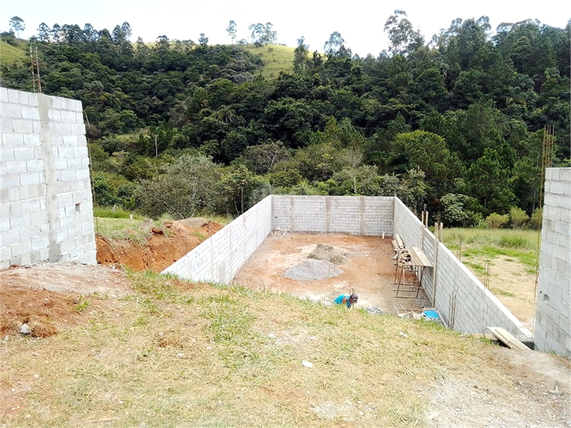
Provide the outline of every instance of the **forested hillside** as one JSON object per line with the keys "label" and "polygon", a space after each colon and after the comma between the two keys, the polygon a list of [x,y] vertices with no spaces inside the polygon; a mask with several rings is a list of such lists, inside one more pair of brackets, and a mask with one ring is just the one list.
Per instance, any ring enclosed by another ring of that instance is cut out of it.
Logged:
{"label": "forested hillside", "polygon": [[[273,46],[209,45],[205,36],[197,43],[159,37],[153,45],[130,42],[131,32],[128,22],[117,26],[111,32],[86,25],[40,26],[37,37],[25,42],[5,32],[1,41],[29,53],[29,43],[38,49],[43,93],[77,99],[83,102],[92,164],[94,197],[98,205],[121,205],[156,217],[166,212],[175,217],[186,217],[202,212],[238,214],[269,193],[345,195],[397,195],[416,211],[426,204],[434,219],[439,217],[448,225],[473,225],[494,212],[502,215],[518,207],[531,216],[539,200],[539,176],[545,125],[555,127],[554,165],[570,166],[570,24],[564,29],[550,27],[533,20],[498,26],[493,36],[487,18],[458,20],[429,42],[415,30],[403,12],[389,18],[384,26],[391,43],[389,51],[364,58],[353,55],[337,32],[325,43],[325,53],[309,52],[302,37],[291,58],[293,72],[283,72],[275,79],[263,77],[264,62],[257,53],[273,53]],[[33,91],[29,57],[11,59],[2,58],[2,86]]]}

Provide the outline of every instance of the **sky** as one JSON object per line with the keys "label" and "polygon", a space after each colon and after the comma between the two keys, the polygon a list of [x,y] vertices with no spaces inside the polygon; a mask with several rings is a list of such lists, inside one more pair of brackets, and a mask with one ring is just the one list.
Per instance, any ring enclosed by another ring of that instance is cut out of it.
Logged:
{"label": "sky", "polygon": [[405,11],[415,29],[419,29],[427,41],[441,29],[449,27],[452,20],[458,18],[467,19],[488,16],[493,31],[501,23],[534,19],[551,26],[564,28],[571,16],[571,3],[567,0],[545,3],[528,0],[402,0],[395,2],[368,0],[332,1],[290,0],[277,2],[269,0],[214,0],[206,1],[178,0],[96,0],[0,0],[0,31],[8,31],[10,17],[17,16],[24,20],[27,29],[19,36],[25,38],[36,35],[39,24],[45,22],[50,28],[55,24],[77,24],[82,28],[88,22],[97,30],[107,28],[110,32],[116,26],[128,21],[133,31],[131,40],[136,41],[139,36],[146,42],[155,41],[158,36],[165,35],[170,39],[191,40],[197,41],[201,33],[205,34],[211,44],[229,44],[231,40],[226,31],[230,20],[235,20],[238,30],[237,39],[249,39],[248,25],[255,23],[272,23],[278,37],[278,42],[295,48],[298,38],[303,36],[311,51],[323,51],[323,45],[333,31],[339,32],[352,52],[364,57],[369,53],[376,57],[383,50],[388,48],[388,42],[383,30],[386,20],[397,9]]}

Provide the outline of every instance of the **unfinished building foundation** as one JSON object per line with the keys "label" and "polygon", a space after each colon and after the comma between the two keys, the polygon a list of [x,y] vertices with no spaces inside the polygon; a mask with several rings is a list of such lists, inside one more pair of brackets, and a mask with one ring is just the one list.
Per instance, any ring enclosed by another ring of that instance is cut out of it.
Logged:
{"label": "unfinished building foundation", "polygon": [[427,268],[422,277],[422,285],[427,295],[438,309],[447,325],[456,330],[467,333],[485,333],[488,326],[498,326],[525,340],[531,340],[531,332],[443,245],[397,197],[345,197],[270,195],[164,271],[194,281],[229,284],[241,267],[271,231],[278,229],[283,231],[317,233],[343,233],[357,235],[380,236],[400,235],[408,247],[419,247],[433,267]]}

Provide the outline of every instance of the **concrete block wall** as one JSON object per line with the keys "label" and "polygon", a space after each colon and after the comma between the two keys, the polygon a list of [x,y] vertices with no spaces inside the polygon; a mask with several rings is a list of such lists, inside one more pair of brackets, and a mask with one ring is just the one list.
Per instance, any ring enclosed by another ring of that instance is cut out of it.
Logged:
{"label": "concrete block wall", "polygon": [[536,314],[534,328],[534,342],[538,350],[546,352],[554,352],[571,359],[571,168],[548,168],[546,172],[545,191],[538,286],[538,293],[536,297]]}
{"label": "concrete block wall", "polygon": [[530,338],[531,334],[481,283],[442,243],[438,243],[434,236],[398,198],[388,197],[338,197],[274,195],[268,197],[164,271],[195,281],[211,282],[228,284],[241,267],[272,230],[278,229],[294,232],[331,233],[346,233],[358,235],[391,236],[398,232],[407,246],[420,247],[436,268],[426,268],[422,283],[430,300],[434,299],[435,303],[448,325],[458,331],[469,333],[484,333],[488,326],[500,326],[517,336]]}
{"label": "concrete block wall", "polygon": [[438,242],[433,234],[427,229],[423,227],[420,221],[400,200],[395,199],[395,234],[399,234],[403,239],[406,246],[420,247],[434,267],[425,269],[422,284],[430,301],[434,303],[450,328],[466,333],[485,333],[488,326],[499,326],[504,328],[514,335],[527,339],[531,339],[531,333],[523,325],[442,243]]}
{"label": "concrete block wall", "polygon": [[346,233],[355,235],[376,236],[386,235],[391,237],[393,229],[393,197],[352,197],[281,195],[272,195],[272,229],[278,229],[294,232],[335,233]]}
{"label": "concrete block wall", "polygon": [[242,215],[166,269],[162,273],[173,274],[192,281],[229,284],[237,272],[272,230],[272,197],[268,196]]}
{"label": "concrete block wall", "polygon": [[[434,256],[436,240],[433,234],[423,226],[421,222],[400,199],[395,198],[394,207],[394,216],[395,220],[394,229],[394,233],[400,235],[407,247],[416,247],[421,248],[431,262],[434,262]],[[422,280],[422,284],[428,298],[432,301],[433,292],[432,288],[433,278],[433,268],[425,268]]]}
{"label": "concrete block wall", "polygon": [[6,268],[12,265],[27,265],[43,261],[75,260],[83,263],[96,264],[96,253],[88,154],[83,121],[81,102],[74,100],[0,88],[0,268]]}

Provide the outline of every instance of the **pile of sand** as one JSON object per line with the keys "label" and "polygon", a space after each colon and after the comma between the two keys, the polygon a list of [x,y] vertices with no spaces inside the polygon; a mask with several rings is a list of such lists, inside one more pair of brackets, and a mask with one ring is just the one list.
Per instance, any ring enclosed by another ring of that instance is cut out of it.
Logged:
{"label": "pile of sand", "polygon": [[342,252],[336,249],[332,246],[319,243],[316,247],[307,257],[311,259],[322,260],[327,261],[336,265],[342,264],[346,261],[347,257],[347,253]]}
{"label": "pile of sand", "polygon": [[300,280],[320,280],[339,276],[343,271],[328,261],[311,259],[307,259],[296,265],[291,267],[285,271],[284,276],[291,279]]}

